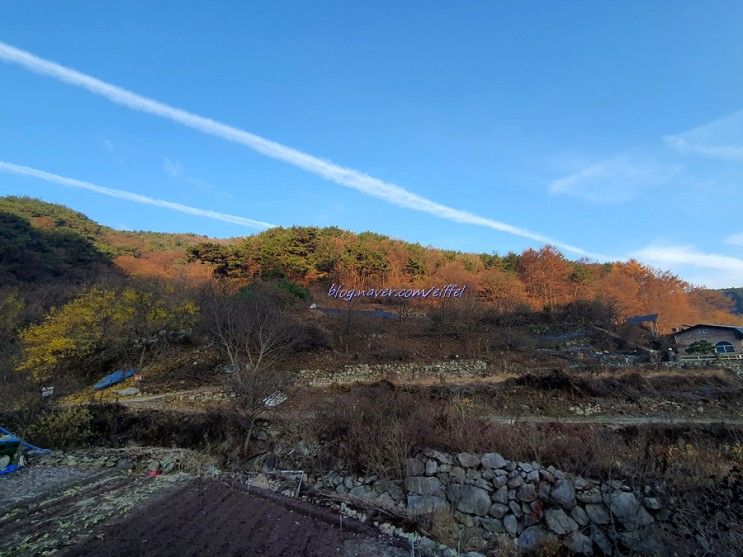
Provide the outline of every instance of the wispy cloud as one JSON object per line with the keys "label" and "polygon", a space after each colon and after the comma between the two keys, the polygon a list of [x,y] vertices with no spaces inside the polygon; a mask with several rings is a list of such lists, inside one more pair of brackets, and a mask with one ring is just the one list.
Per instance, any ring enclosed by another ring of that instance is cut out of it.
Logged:
{"label": "wispy cloud", "polygon": [[743,247],[743,232],[733,234],[725,238],[724,242],[729,245]]}
{"label": "wispy cloud", "polygon": [[743,162],[743,109],[722,118],[676,135],[668,135],[663,138],[666,145],[680,153],[697,155],[720,160]]}
{"label": "wispy cloud", "polygon": [[373,177],[356,170],[344,167],[254,134],[190,112],[167,105],[42,58],[4,43],[0,42],[0,59],[17,64],[29,70],[87,90],[104,97],[117,104],[139,111],[151,114],[226,140],[243,145],[261,154],[287,163],[341,185],[398,206],[431,214],[446,220],[480,226],[543,243],[548,243],[567,251],[581,255],[601,259],[605,257],[530,230],[454,208],[438,203],[414,193],[402,187]]}
{"label": "wispy cloud", "polygon": [[150,197],[123,190],[111,188],[84,181],[74,179],[26,166],[0,161],[0,172],[5,172],[11,174],[27,176],[36,178],[68,187],[82,189],[108,196],[147,205],[160,207],[175,211],[235,224],[251,228],[262,229],[273,227],[273,224],[243,217],[185,205],[178,203]]}
{"label": "wispy cloud", "polygon": [[743,259],[725,255],[702,252],[692,246],[655,243],[636,251],[631,256],[651,264],[670,268],[676,273],[681,269],[685,270],[684,276],[691,282],[715,288],[743,285]]}
{"label": "wispy cloud", "polygon": [[569,195],[592,202],[603,203],[622,203],[632,199],[645,190],[665,184],[680,172],[680,167],[675,165],[664,165],[652,159],[629,156],[620,156],[586,166],[574,173],[552,181],[548,188],[552,193]]}
{"label": "wispy cloud", "polygon": [[184,166],[177,161],[174,161],[165,157],[162,168],[165,173],[172,178],[180,180],[187,184],[195,187],[203,191],[208,192],[217,193],[226,197],[232,197],[232,195],[221,190],[209,182],[192,176],[186,172]]}

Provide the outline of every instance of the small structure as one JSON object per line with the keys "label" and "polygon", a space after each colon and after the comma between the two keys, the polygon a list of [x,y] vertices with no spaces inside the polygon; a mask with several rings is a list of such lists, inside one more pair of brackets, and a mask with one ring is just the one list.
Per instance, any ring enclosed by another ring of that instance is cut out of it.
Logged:
{"label": "small structure", "polygon": [[653,336],[657,338],[658,334],[657,325],[658,313],[654,314],[650,314],[633,316],[626,319],[625,324],[628,325],[641,326],[646,323],[648,323]]}
{"label": "small structure", "polygon": [[680,355],[695,353],[689,351],[689,347],[696,343],[701,343],[706,342],[714,348],[714,353],[719,356],[730,355],[738,355],[743,354],[743,326],[718,325],[714,324],[696,324],[674,333],[674,339]]}

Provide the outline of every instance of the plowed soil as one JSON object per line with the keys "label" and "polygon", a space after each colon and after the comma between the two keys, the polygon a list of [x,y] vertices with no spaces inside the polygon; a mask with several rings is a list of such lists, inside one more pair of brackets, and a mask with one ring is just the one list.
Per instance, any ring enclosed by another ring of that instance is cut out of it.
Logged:
{"label": "plowed soil", "polygon": [[195,555],[246,556],[252,555],[271,556],[404,556],[410,553],[390,544],[390,540],[371,528],[357,522],[341,523],[338,515],[304,502],[242,486],[229,485],[210,479],[197,479],[140,507],[120,521],[108,525],[65,552],[66,556],[130,556],[134,555],[181,556]]}

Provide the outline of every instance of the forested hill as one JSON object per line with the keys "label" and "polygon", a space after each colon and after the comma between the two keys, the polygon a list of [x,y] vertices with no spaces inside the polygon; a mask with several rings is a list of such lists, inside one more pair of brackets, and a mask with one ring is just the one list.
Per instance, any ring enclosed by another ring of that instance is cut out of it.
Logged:
{"label": "forested hill", "polygon": [[283,277],[314,289],[327,288],[332,282],[348,287],[428,287],[451,283],[469,286],[468,295],[498,311],[510,311],[525,307],[536,309],[556,307],[580,300],[599,300],[611,304],[620,320],[634,314],[659,313],[659,324],[664,331],[681,324],[703,321],[730,323],[741,320],[731,314],[734,304],[720,292],[692,287],[669,272],[656,271],[636,261],[598,264],[572,261],[550,246],[517,254],[464,253],[421,246],[370,232],[357,234],[337,228],[300,227],[276,228],[254,235],[222,241],[197,235],[118,231],[101,225],[68,208],[28,198],[0,197],[0,278],[5,286],[37,280],[77,281],[95,269],[135,276],[184,279],[196,282],[220,275],[238,282]]}
{"label": "forested hill", "polygon": [[725,295],[729,298],[734,302],[734,307],[733,312],[739,315],[743,315],[743,286],[738,288],[733,288],[723,289],[718,291]]}

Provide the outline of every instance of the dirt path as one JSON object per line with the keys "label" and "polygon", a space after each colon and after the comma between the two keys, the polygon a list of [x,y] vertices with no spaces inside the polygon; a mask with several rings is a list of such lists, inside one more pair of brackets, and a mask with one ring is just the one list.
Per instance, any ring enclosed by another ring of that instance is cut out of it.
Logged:
{"label": "dirt path", "polygon": [[367,557],[377,556],[398,557],[409,555],[409,551],[390,545],[389,539],[360,523],[347,523],[342,527],[338,517],[327,510],[296,500],[224,483],[209,479],[199,479],[139,509],[120,522],[109,525],[80,544],[67,550],[65,556],[90,556],[97,555],[118,556],[143,555],[174,556],[202,555],[323,556],[333,555]]}
{"label": "dirt path", "polygon": [[500,416],[492,415],[487,417],[489,421],[500,424],[511,425],[522,423],[548,423],[581,424],[615,425],[619,426],[626,425],[648,425],[652,424],[669,425],[703,425],[720,424],[734,426],[743,426],[743,418],[722,418],[706,417],[700,418],[657,416],[589,416],[561,417],[532,415],[514,416]]}

